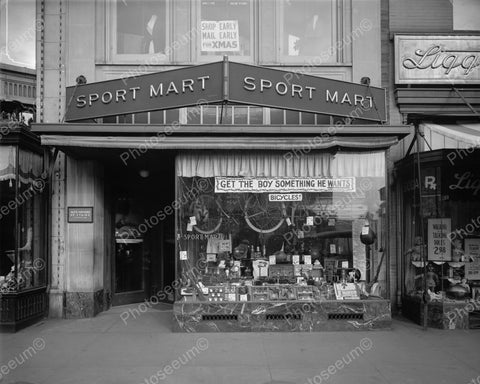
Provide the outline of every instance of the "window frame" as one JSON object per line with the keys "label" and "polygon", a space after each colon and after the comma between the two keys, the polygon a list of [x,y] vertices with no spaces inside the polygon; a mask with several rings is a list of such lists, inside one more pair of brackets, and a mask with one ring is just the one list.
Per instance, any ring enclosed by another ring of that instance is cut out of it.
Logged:
{"label": "window frame", "polygon": [[173,35],[172,31],[173,25],[173,16],[171,0],[160,0],[165,2],[165,20],[166,28],[165,32],[166,38],[165,44],[166,50],[170,48],[169,54],[165,54],[163,55],[159,53],[147,54],[121,54],[117,53],[117,4],[120,0],[107,1],[106,24],[106,51],[107,61],[116,64],[140,64],[149,65],[168,64],[172,62],[173,60],[171,39]]}
{"label": "window frame", "polygon": [[339,42],[342,42],[348,34],[351,34],[352,25],[351,20],[351,11],[350,0],[330,0],[332,10],[331,18],[332,22],[331,31],[331,49],[335,49],[336,55],[335,60],[324,62],[318,62],[314,59],[319,55],[303,56],[290,56],[283,52],[283,36],[284,38],[283,21],[285,0],[275,1],[275,33],[276,55],[275,59],[277,63],[287,64],[303,64],[307,63],[313,66],[323,66],[350,65],[351,59],[352,44],[343,44],[340,49],[335,48]]}

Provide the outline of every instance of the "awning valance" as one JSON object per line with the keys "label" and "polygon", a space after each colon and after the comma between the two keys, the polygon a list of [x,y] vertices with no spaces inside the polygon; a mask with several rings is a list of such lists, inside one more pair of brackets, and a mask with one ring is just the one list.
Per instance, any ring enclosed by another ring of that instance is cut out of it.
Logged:
{"label": "awning valance", "polygon": [[422,123],[419,128],[423,131],[425,139],[433,150],[450,148],[454,149],[459,148],[471,148],[480,146],[480,123],[466,124],[467,123],[457,124],[442,124],[442,125],[431,123]]}
{"label": "awning valance", "polygon": [[388,136],[372,137],[323,137],[319,136],[293,137],[224,137],[204,137],[181,137],[173,136],[169,137],[161,136],[142,137],[116,136],[80,136],[58,135],[41,135],[41,144],[50,146],[65,147],[110,148],[136,148],[148,150],[153,149],[203,149],[236,150],[248,150],[257,149],[270,150],[297,151],[307,153],[312,150],[333,148],[337,146],[358,149],[384,149],[398,143],[397,137]]}

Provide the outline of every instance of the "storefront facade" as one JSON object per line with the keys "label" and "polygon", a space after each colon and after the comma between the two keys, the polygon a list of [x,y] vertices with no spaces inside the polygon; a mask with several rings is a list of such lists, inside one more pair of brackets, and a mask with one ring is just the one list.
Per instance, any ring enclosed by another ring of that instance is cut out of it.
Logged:
{"label": "storefront facade", "polygon": [[[181,331],[369,329],[390,326],[389,225],[386,150],[411,131],[410,126],[389,125],[389,110],[381,76],[381,6],[374,0],[353,5],[349,0],[315,1],[274,1],[144,2],[134,10],[126,9],[125,2],[89,2],[80,6],[75,2],[44,2],[38,13],[43,20],[63,26],[57,31],[46,29],[39,43],[39,88],[42,95],[35,131],[50,151],[55,165],[49,175],[52,189],[50,249],[51,261],[50,316],[89,317],[114,305],[138,302],[174,301],[174,328]],[[55,56],[65,65],[59,70],[51,61]]]}
{"label": "storefront facade", "polygon": [[415,140],[411,144],[405,158],[397,162],[395,166],[399,204],[403,251],[402,276],[402,313],[419,323],[443,329],[478,328],[478,291],[479,281],[478,270],[479,260],[478,247],[479,229],[477,223],[478,201],[478,146],[480,135],[478,95],[480,95],[478,68],[480,61],[478,35],[457,33],[450,35],[395,35],[396,62],[395,73],[397,103],[402,113],[416,128]]}

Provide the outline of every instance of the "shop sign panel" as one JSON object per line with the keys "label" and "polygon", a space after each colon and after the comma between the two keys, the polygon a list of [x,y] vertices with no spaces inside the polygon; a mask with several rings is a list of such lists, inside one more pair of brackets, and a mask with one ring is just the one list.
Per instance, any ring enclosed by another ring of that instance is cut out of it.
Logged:
{"label": "shop sign panel", "polygon": [[400,84],[480,84],[480,36],[437,36],[431,35],[425,36],[395,35],[395,83]]}
{"label": "shop sign panel", "polygon": [[356,192],[355,177],[333,178],[245,178],[223,177],[215,177],[215,193],[257,193],[280,192],[284,193],[299,192]]}
{"label": "shop sign panel", "polygon": [[222,61],[198,66],[160,72],[144,75],[68,87],[66,95],[67,105],[65,121],[71,121],[151,111],[202,105],[211,103],[223,101],[222,76]]}
{"label": "shop sign panel", "polygon": [[67,222],[70,223],[93,223],[93,207],[68,207],[68,213]]}
{"label": "shop sign panel", "polygon": [[317,113],[361,119],[380,121],[386,121],[385,100],[385,90],[381,88],[371,87],[364,85],[325,78],[299,73],[283,71],[262,67],[256,67],[245,64],[231,62],[230,67],[231,78],[230,82],[229,101],[239,103]]}
{"label": "shop sign panel", "polygon": [[298,72],[291,72],[233,62],[225,61],[167,71],[100,82],[67,87],[65,121],[75,121],[103,117],[195,106],[214,103],[234,103],[269,107],[338,116],[381,122],[386,121],[386,93],[385,89],[308,75]]}
{"label": "shop sign panel", "polygon": [[451,248],[451,243],[448,236],[451,232],[451,218],[440,218],[436,219],[428,219],[428,261],[452,261]]}
{"label": "shop sign panel", "polygon": [[227,52],[239,52],[240,48],[239,33],[238,20],[207,21],[203,20],[201,22],[201,52],[216,52],[220,51]]}

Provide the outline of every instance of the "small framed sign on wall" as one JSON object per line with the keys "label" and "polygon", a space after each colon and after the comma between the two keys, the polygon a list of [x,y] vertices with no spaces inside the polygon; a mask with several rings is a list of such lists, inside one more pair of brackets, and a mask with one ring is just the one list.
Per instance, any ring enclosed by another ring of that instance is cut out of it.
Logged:
{"label": "small framed sign on wall", "polygon": [[70,223],[93,223],[93,207],[68,207],[67,212],[67,222]]}

